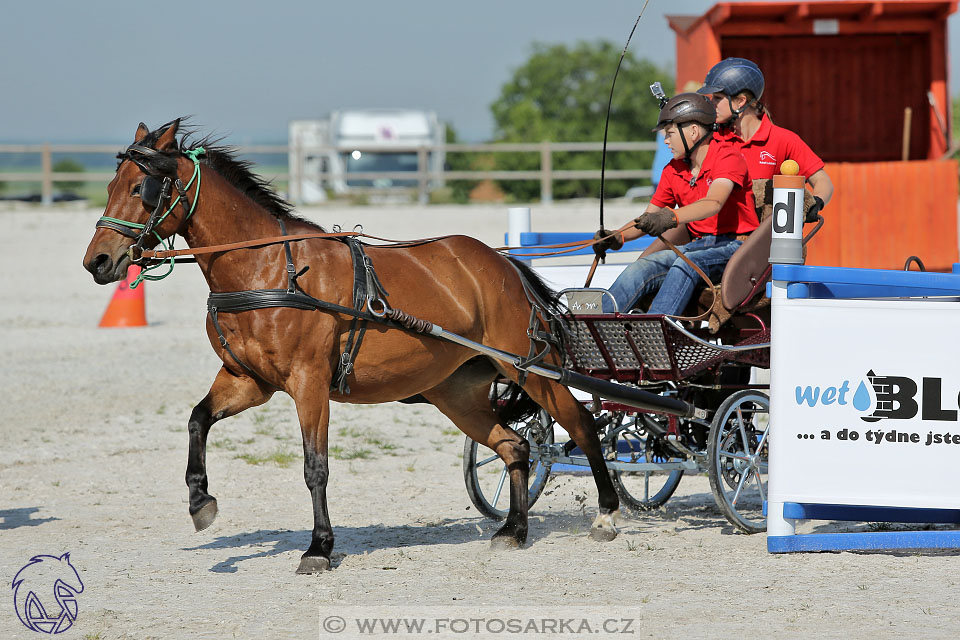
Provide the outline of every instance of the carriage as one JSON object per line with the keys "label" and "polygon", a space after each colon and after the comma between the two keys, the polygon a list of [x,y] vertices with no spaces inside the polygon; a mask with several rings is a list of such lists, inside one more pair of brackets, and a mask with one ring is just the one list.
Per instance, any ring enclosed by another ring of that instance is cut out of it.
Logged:
{"label": "carriage", "polygon": [[[594,414],[609,474],[623,506],[635,515],[664,505],[674,493],[685,473],[707,473],[715,502],[727,520],[743,533],[759,533],[767,528],[762,506],[766,498],[769,414],[768,379],[770,334],[769,298],[764,295],[769,276],[770,216],[766,214],[761,225],[732,257],[721,284],[703,291],[688,310],[695,320],[627,312],[599,313],[606,290],[585,288],[563,290],[569,312],[564,366],[586,376],[632,386],[689,403],[700,410],[695,416],[683,416],[667,411],[646,410],[596,396],[585,400]],[[551,473],[581,471],[590,465],[572,440],[562,441],[549,414],[541,410],[514,425],[530,442],[529,498],[531,506],[543,492]],[[468,438],[464,444],[463,471],[467,493],[478,511],[495,520],[506,516],[501,496],[506,470],[496,463],[497,455]],[[503,402],[511,390],[503,384],[491,390],[492,402]],[[643,255],[665,248],[657,240]],[[807,242],[824,222],[821,216],[817,225],[803,241]],[[762,198],[766,185],[760,184],[757,195]]]}
{"label": "carriage", "polygon": [[[490,541],[496,547],[518,548],[527,540],[529,503],[539,495],[554,462],[589,466],[597,489],[598,513],[589,532],[597,540],[614,540],[619,505],[641,511],[668,499],[684,471],[710,469],[723,507],[745,531],[763,527],[752,507],[763,499],[768,403],[761,385],[749,382],[750,367],[766,365],[769,316],[762,293],[770,248],[770,219],[765,220],[730,260],[721,288],[709,287],[708,323],[626,314],[566,314],[550,289],[529,267],[469,237],[449,236],[381,245],[361,243],[362,232],[329,232],[300,217],[228,149],[178,136],[179,119],[152,131],[141,123],[131,144],[121,154],[107,205],[84,255],[84,266],[99,284],[120,281],[131,263],[145,267],[138,278],[162,279],[180,259],[195,262],[209,284],[206,327],[210,343],[222,364],[207,394],[191,411],[186,475],[190,515],[198,532],[210,526],[220,509],[208,486],[206,439],[215,422],[268,401],[277,391],[290,395],[296,404],[304,447],[304,477],[314,509],[311,541],[296,571],[311,574],[330,569],[334,535],[327,507],[329,403],[431,402],[473,440],[493,449],[506,466],[492,494],[482,488],[477,470],[490,462],[474,449],[468,451],[468,487],[483,512],[506,520]],[[488,394],[498,375],[521,387],[529,401],[543,410],[512,426],[491,404]],[[567,292],[567,309],[587,310],[596,291]],[[568,432],[577,445],[554,443],[553,420]],[[501,511],[500,492],[509,477],[509,510]],[[592,395],[592,415],[572,390]],[[749,502],[743,490],[755,481],[758,500]],[[182,235],[189,248],[173,249],[173,236]],[[167,264],[164,275],[144,275]]]}

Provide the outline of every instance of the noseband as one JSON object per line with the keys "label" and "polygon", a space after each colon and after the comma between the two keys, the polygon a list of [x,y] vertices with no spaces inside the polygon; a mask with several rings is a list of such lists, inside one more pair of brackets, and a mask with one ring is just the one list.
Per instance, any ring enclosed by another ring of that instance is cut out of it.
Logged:
{"label": "noseband", "polygon": [[[179,177],[159,176],[149,164],[149,159],[161,154],[154,149],[134,143],[117,157],[131,160],[146,174],[143,180],[137,188],[137,192],[146,207],[153,209],[145,224],[104,216],[98,220],[95,227],[110,229],[134,240],[127,251],[127,255],[134,264],[145,266],[142,253],[145,240],[151,233],[162,246],[164,239],[155,230],[180,203],[184,212],[184,222],[190,218],[193,213],[199,193],[200,185],[200,165],[198,157],[206,152],[202,147],[182,152],[194,162],[193,176],[185,186]],[[187,191],[196,182],[195,200],[191,203]],[[172,185],[178,190],[178,196],[171,203]],[[169,242],[169,249],[173,248],[172,238]]]}

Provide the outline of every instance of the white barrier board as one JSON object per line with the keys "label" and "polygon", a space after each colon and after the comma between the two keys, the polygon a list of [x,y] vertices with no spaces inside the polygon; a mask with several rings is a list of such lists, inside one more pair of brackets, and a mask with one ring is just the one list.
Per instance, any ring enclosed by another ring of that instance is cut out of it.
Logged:
{"label": "white barrier board", "polygon": [[774,298],[772,319],[769,484],[768,501],[905,507],[960,508],[960,339],[960,303],[956,299],[836,300]]}
{"label": "white barrier board", "polygon": [[[571,265],[533,266],[534,270],[545,280],[548,285],[557,290],[569,288],[582,288],[590,269],[590,264],[585,265]],[[608,289],[613,283],[622,271],[626,268],[627,264],[606,264],[598,266],[591,283],[591,287]]]}

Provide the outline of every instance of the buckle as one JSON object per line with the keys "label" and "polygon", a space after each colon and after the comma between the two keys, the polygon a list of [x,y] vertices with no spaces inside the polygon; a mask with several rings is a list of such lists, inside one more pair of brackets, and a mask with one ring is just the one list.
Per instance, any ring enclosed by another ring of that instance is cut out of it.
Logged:
{"label": "buckle", "polygon": [[137,264],[143,259],[142,252],[142,248],[138,243],[130,245],[125,253],[130,259],[132,263]]}

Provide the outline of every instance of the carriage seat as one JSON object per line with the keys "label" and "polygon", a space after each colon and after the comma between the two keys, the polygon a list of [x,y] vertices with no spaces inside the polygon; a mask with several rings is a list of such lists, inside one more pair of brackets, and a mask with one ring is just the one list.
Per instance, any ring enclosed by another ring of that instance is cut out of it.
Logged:
{"label": "carriage seat", "polygon": [[[759,179],[753,181],[753,190],[760,224],[736,251],[726,266],[721,282],[716,285],[713,293],[703,287],[699,295],[695,294],[692,302],[685,315],[694,316],[705,312],[708,306],[713,302],[708,321],[711,333],[715,333],[738,311],[748,311],[769,305],[763,284],[769,279],[769,255],[770,251],[773,201],[773,180]],[[664,236],[676,246],[690,241],[690,236],[684,225],[667,231]],[[658,238],[642,253],[640,257],[669,248]],[[804,198],[804,212],[814,203],[813,196],[806,190]]]}

